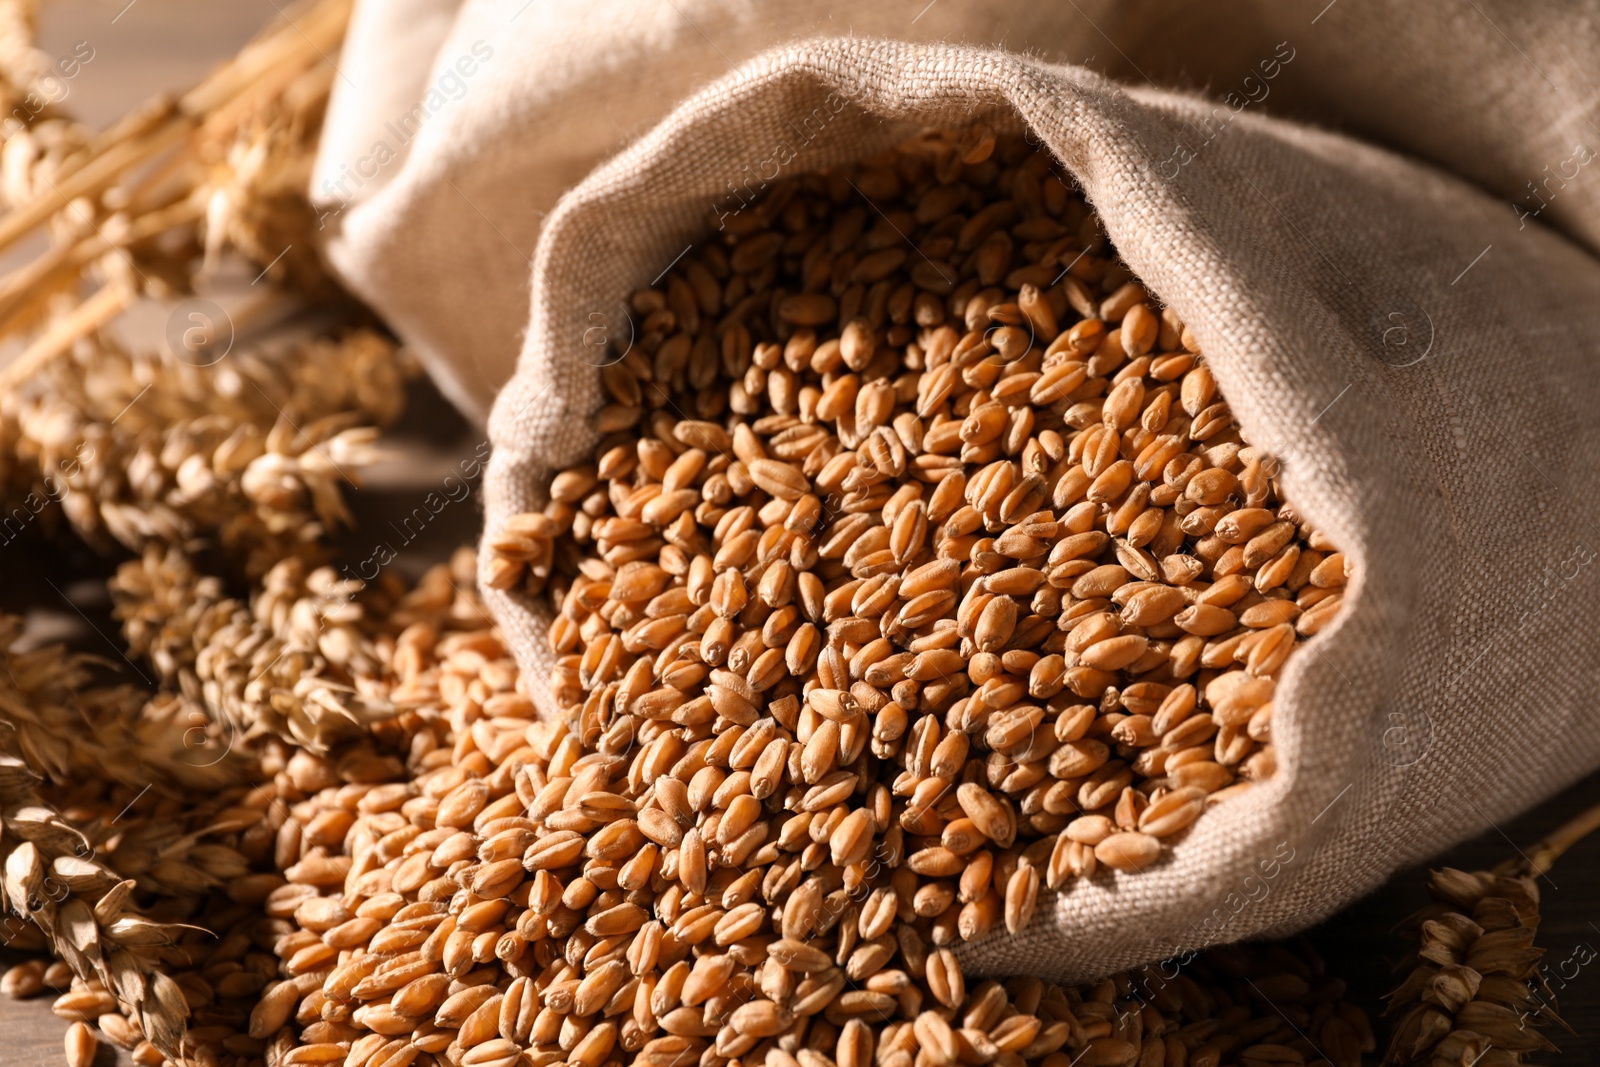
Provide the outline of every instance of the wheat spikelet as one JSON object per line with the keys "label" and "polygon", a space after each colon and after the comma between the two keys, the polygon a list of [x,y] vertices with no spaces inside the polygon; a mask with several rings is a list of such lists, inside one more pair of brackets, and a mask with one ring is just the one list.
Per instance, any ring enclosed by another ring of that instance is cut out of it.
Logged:
{"label": "wheat spikelet", "polygon": [[373,445],[378,427],[392,420],[400,410],[405,372],[392,344],[369,331],[356,331],[339,340],[318,340],[278,353],[242,352],[213,367],[190,366],[168,355],[137,355],[108,344],[87,346],[47,365],[0,402],[0,422],[10,424],[17,471],[35,500],[58,499],[76,530],[92,540],[110,538],[134,550],[151,543],[214,545],[244,574],[257,575],[290,554],[319,555],[328,529],[349,522],[343,488],[382,455]]}
{"label": "wheat spikelet", "polygon": [[1396,1015],[1383,1066],[1481,1064],[1485,1067],[1512,1067],[1556,1047],[1542,1031],[1554,1027],[1572,1030],[1559,1015],[1541,963],[1545,950],[1536,944],[1540,915],[1539,881],[1565,852],[1600,827],[1600,805],[1580,813],[1510,861],[1488,872],[1446,868],[1430,872],[1427,889],[1436,902],[1413,917],[1409,925],[1418,942],[1396,968],[1407,976],[1390,995],[1386,1014]]}
{"label": "wheat spikelet", "polygon": [[36,777],[20,758],[0,754],[0,820],[3,824],[4,884],[7,902],[15,915],[36,925],[45,935],[55,956],[66,961],[80,977],[96,976],[126,1013],[137,1020],[151,1042],[169,1056],[177,1052],[188,1010],[180,989],[158,966],[157,949],[173,940],[177,930],[142,916],[128,904],[133,882],[121,880],[95,858],[88,837],[39,800]]}
{"label": "wheat spikelet", "polygon": [[12,730],[1,743],[51,781],[96,779],[171,789],[206,789],[224,782],[231,766],[203,766],[190,758],[190,745],[185,736],[191,725],[170,713],[162,702],[147,701],[147,694],[128,684],[92,684],[94,660],[54,645],[23,649],[24,625],[20,617],[0,614],[0,715]]}

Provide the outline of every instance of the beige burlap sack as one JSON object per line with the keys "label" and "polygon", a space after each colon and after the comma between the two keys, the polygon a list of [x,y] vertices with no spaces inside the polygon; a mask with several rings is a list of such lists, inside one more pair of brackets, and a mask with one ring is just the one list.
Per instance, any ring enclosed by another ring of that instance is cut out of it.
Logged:
{"label": "beige burlap sack", "polygon": [[[531,316],[516,374],[494,406],[487,494],[489,534],[511,514],[539,505],[551,469],[581,458],[594,440],[584,420],[601,404],[595,366],[628,342],[622,297],[661,274],[728,204],[728,183],[757,162],[789,155],[783,174],[816,169],[878,151],[920,127],[984,121],[1038,138],[1075,174],[1128,265],[1193,329],[1248,439],[1282,458],[1291,501],[1355,560],[1357,578],[1344,617],[1294,660],[1278,691],[1273,725],[1281,770],[1270,782],[1206,814],[1164,864],[1136,875],[1103,875],[1060,894],[1018,938],[1000,935],[962,949],[973,969],[1080,979],[1218,942],[1305,927],[1379,884],[1388,874],[1516,812],[1600,763],[1600,736],[1585,728],[1598,649],[1589,620],[1600,605],[1594,471],[1600,468],[1600,266],[1582,250],[1462,181],[1346,138],[1242,111],[1209,144],[1195,141],[1212,104],[994,51],[834,38],[769,52],[697,95],[565,196],[547,219],[535,256]],[[546,659],[538,604],[498,592],[489,600],[524,666],[542,672]]]}
{"label": "beige burlap sack", "polygon": [[514,367],[526,328],[531,258],[546,211],[595,165],[649,129],[682,99],[766,48],[821,33],[993,46],[1058,63],[1079,63],[1130,84],[1203,87],[1216,102],[1175,144],[1151,147],[1164,159],[1228,134],[1234,105],[1315,120],[1426,159],[1481,185],[1530,225],[1553,225],[1600,251],[1600,178],[1588,164],[1600,155],[1600,118],[1590,86],[1600,63],[1600,1],[1446,0],[1404,5],[1386,0],[1234,0],[1178,5],[1165,0],[1074,0],[1070,3],[1015,3],[992,0],[908,0],[865,4],[839,0],[672,0],[667,4],[628,0],[360,0],[345,49],[312,189],[321,204],[335,266],[425,360],[442,389],[478,421]]}

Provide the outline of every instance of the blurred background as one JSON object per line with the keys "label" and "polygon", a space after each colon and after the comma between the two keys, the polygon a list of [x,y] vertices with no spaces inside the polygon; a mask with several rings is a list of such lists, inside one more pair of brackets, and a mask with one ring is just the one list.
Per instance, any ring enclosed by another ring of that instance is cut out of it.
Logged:
{"label": "blurred background", "polygon": [[38,42],[42,49],[55,56],[69,55],[80,41],[94,48],[94,57],[72,81],[66,106],[92,126],[104,126],[135,104],[158,92],[183,90],[201,78],[223,58],[233,54],[269,20],[280,16],[273,0],[228,0],[222,3],[188,0],[65,0],[41,5]]}

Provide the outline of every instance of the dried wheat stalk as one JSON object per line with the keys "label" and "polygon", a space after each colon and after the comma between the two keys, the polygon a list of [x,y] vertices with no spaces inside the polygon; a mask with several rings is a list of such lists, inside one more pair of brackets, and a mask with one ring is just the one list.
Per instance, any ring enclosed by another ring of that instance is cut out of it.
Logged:
{"label": "dried wheat stalk", "polygon": [[[69,963],[80,979],[95,979],[113,1008],[120,1006],[163,1053],[175,1051],[189,1010],[162,965],[161,948],[181,935],[179,928],[156,920],[134,905],[127,869],[109,860],[88,825],[46,802],[36,768],[77,796],[95,782],[120,782],[127,793],[141,795],[155,786],[167,791],[217,789],[238,766],[236,762],[199,766],[186,760],[183,723],[141,712],[144,695],[126,686],[92,686],[86,658],[56,648],[18,649],[22,621],[7,615],[0,620],[0,711],[9,730],[0,742],[0,848],[4,855],[4,883],[9,910],[44,933],[50,952]],[[5,942],[13,945],[16,919],[7,918]]]}
{"label": "dried wheat stalk", "polygon": [[154,1046],[171,1055],[177,1050],[188,1009],[180,989],[158,966],[158,949],[176,936],[174,927],[145,918],[129,905],[132,885],[95,859],[87,836],[40,801],[35,775],[19,757],[0,753],[0,849],[4,854],[3,884],[10,911],[38,927],[49,940],[51,951],[83,978],[95,977],[129,1016],[136,1019]]}
{"label": "dried wheat stalk", "polygon": [[223,595],[221,581],[202,575],[183,551],[153,548],[121,567],[111,586],[131,653],[151,658],[164,685],[173,687],[246,741],[267,733],[320,753],[365,736],[379,721],[393,718],[397,712],[386,691],[382,653],[373,642],[390,624],[365,612],[362,581],[339,577],[332,567],[310,568],[295,555],[273,565],[248,603]]}
{"label": "dried wheat stalk", "polygon": [[[102,871],[114,869],[145,905],[141,914],[168,925],[169,942],[148,947],[146,959],[176,984],[188,1009],[150,1019],[123,1005],[103,977],[83,977],[55,1004],[56,1013],[72,1021],[96,1022],[109,1041],[135,1052],[135,1059],[215,1065],[261,1063],[268,1041],[247,1031],[262,991],[278,976],[276,949],[294,930],[286,918],[263,907],[275,890],[314,867],[323,849],[343,841],[354,819],[338,814],[318,818],[303,804],[309,795],[357,796],[377,784],[400,779],[438,748],[444,728],[433,647],[457,647],[453,632],[487,630],[491,625],[480,601],[469,592],[476,564],[467,552],[450,565],[435,567],[412,589],[390,580],[368,594],[384,621],[359,637],[368,650],[353,668],[356,683],[402,709],[327,759],[265,737],[250,748],[255,761],[236,771],[262,784],[180,797],[149,794],[138,787],[91,780],[46,792],[81,835],[77,848]],[[31,969],[17,972],[11,981],[13,995],[32,995],[43,988],[42,976]]]}
{"label": "dried wheat stalk", "polygon": [[1396,968],[1409,973],[1389,996],[1388,1014],[1398,1014],[1383,1063],[1387,1067],[1406,1067],[1423,1064],[1508,1067],[1529,1062],[1529,1056],[1556,1048],[1541,1030],[1556,1026],[1571,1030],[1556,1012],[1555,999],[1540,964],[1546,951],[1535,944],[1540,917],[1538,881],[1569,848],[1600,828],[1600,805],[1581,813],[1516,858],[1491,871],[1436,870],[1430,873],[1428,891],[1437,901],[1410,921],[1419,943]]}
{"label": "dried wheat stalk", "polygon": [[101,780],[172,790],[213,788],[225,781],[232,767],[197,765],[185,736],[191,725],[158,704],[148,704],[146,694],[127,684],[94,684],[91,658],[53,646],[22,649],[24,625],[19,617],[0,614],[0,718],[7,730],[0,738],[0,750],[19,756],[37,773],[54,782]]}
{"label": "dried wheat stalk", "polygon": [[8,113],[21,104],[28,93],[33,92],[40,78],[50,70],[50,60],[36,46],[34,41],[37,6],[36,0],[8,0],[0,6],[0,95],[0,101]]}
{"label": "dried wheat stalk", "polygon": [[[54,243],[49,251],[0,281],[0,330],[32,339],[4,371],[0,474],[8,487],[7,540],[40,513],[33,501],[57,497],[79,532],[127,544],[214,545],[245,575],[263,574],[286,556],[317,554],[325,527],[346,519],[339,482],[373,457],[371,423],[391,419],[402,399],[393,346],[367,331],[277,354],[234,352],[224,366],[202,369],[121,350],[102,329],[137,297],[183,294],[227,252],[253,258],[272,279],[326,294],[303,189],[330,83],[325,53],[335,50],[350,4],[338,0],[302,8],[181,100],[154,102],[102,134],[93,134],[51,108],[8,135],[0,191],[11,212],[0,220],[2,245],[45,223]],[[249,767],[190,765],[171,744],[204,700],[171,690],[148,700],[126,688],[90,687],[80,659],[17,651],[10,621],[4,644],[13,684],[0,693],[17,751],[57,777],[81,776],[72,797],[77,825],[43,805],[21,760],[6,756],[4,807],[5,886],[12,910],[41,929],[80,978],[57,1011],[100,1014],[101,1029],[147,1064],[170,1058],[209,1064],[239,1053],[250,1005],[236,1006],[270,976],[272,957],[253,986],[198,932],[145,920],[131,909],[132,893],[171,920],[195,921],[225,932],[260,924],[259,899],[282,876],[251,869],[273,861],[272,834],[265,853],[246,839],[268,821],[239,815],[278,799],[272,789],[232,808],[193,797],[146,820],[130,816],[137,788],[113,793],[99,810],[84,802],[95,780],[215,787],[217,776]],[[0,6],[0,70],[7,100],[28,88],[43,60],[29,45],[31,5]],[[368,741],[348,746],[338,765],[343,774],[396,774],[403,764]],[[223,697],[261,701],[278,695],[276,678],[248,697],[236,686]],[[79,1026],[68,1037],[69,1058],[93,1053]],[[223,971],[212,991],[196,960]],[[221,1010],[211,992],[233,998],[235,1008]]]}
{"label": "dried wheat stalk", "polygon": [[[169,353],[153,356],[123,352],[104,329],[138,298],[188,296],[225,257],[245,257],[271,280],[338,307],[345,299],[318,266],[316,221],[304,193],[333,73],[325,58],[342,36],[350,0],[324,0],[298,7],[183,98],[154,100],[109,130],[94,134],[51,108],[7,132],[0,195],[11,210],[0,219],[0,248],[44,224],[51,230],[52,248],[0,280],[0,334],[29,339],[25,351],[0,371],[0,474],[9,536],[56,496],[80,533],[138,547],[151,540],[214,538],[244,572],[257,575],[286,553],[313,549],[323,526],[345,519],[339,486],[373,458],[372,431],[398,409],[400,372],[391,344],[364,330],[287,353],[232,353],[217,367],[191,367]],[[42,61],[25,43],[31,8],[8,6],[0,23],[0,70],[7,85],[24,85]]]}
{"label": "dried wheat stalk", "polygon": [[1390,995],[1391,1011],[1405,1009],[1394,1028],[1384,1063],[1393,1065],[1471,1063],[1494,1067],[1524,1063],[1528,1054],[1555,1048],[1533,1023],[1559,1022],[1538,965],[1545,951],[1534,946],[1539,918],[1537,879],[1528,874],[1468,872],[1448,868],[1431,873],[1428,888],[1440,903],[1416,919],[1422,944],[1410,956],[1408,978]]}
{"label": "dried wheat stalk", "polygon": [[[105,342],[83,345],[45,366],[19,388],[0,398],[0,426],[7,427],[21,491],[38,500],[55,499],[80,534],[125,545],[214,543],[234,567],[253,577],[289,554],[318,555],[328,529],[348,521],[343,488],[381,455],[373,445],[378,427],[394,419],[400,410],[407,371],[390,341],[360,329],[340,339],[320,339],[277,353],[239,351],[217,366],[192,367],[168,355],[134,355]],[[13,506],[17,525],[44,507]]]}
{"label": "dried wheat stalk", "polygon": [[[135,284],[158,296],[189,290],[191,280],[180,234],[214,252],[224,241],[256,255],[264,268],[292,243],[300,247],[274,268],[274,276],[303,282],[308,292],[336,291],[316,264],[310,207],[293,191],[309,165],[331,81],[327,55],[336,51],[349,16],[350,0],[292,4],[285,17],[181,98],[155,98],[109,129],[95,135],[50,113],[8,138],[6,192],[12,210],[0,220],[0,250],[47,223],[58,243],[50,255],[0,281],[0,324],[38,319],[54,293],[75,293],[86,269],[102,277]],[[27,53],[12,47],[0,51],[0,63],[14,56],[7,81],[27,77]],[[7,386],[28,375],[54,351],[0,373]],[[12,37],[29,20],[13,16]],[[208,224],[203,239],[195,226],[203,216]]]}

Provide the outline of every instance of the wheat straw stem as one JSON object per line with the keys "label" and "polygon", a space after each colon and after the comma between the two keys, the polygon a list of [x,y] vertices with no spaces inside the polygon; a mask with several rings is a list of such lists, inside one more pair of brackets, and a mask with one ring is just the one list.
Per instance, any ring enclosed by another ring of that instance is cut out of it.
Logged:
{"label": "wheat straw stem", "polygon": [[1595,804],[1546,836],[1529,849],[1526,864],[1529,871],[1535,875],[1544,875],[1566,851],[1600,828],[1600,804]]}
{"label": "wheat straw stem", "polygon": [[31,262],[0,280],[0,331],[4,330],[29,307],[37,303],[40,296],[59,291],[60,285],[51,283],[68,280],[89,263],[108,252],[135,244],[201,218],[205,210],[204,199],[191,194],[175,203],[133,219],[120,239],[113,241],[99,233],[88,235],[77,242],[58,245]]}
{"label": "wheat straw stem", "polygon": [[100,328],[127,308],[132,301],[133,293],[124,285],[110,282],[55,323],[12,362],[0,370],[0,392],[13,390],[51,360],[66,350],[77,340]]}
{"label": "wheat straw stem", "polygon": [[77,198],[98,193],[123,173],[182,140],[195,120],[183,115],[171,115],[152,130],[108,146],[103,153],[84,163],[79,169],[51,184],[51,188],[0,221],[0,250],[7,249]]}
{"label": "wheat straw stem", "polygon": [[10,247],[76,198],[98,193],[132,168],[177,144],[231,103],[263,84],[287,84],[295,74],[325,57],[341,41],[350,14],[351,0],[324,0],[308,10],[297,24],[293,18],[302,9],[292,9],[284,15],[287,25],[254,42],[177,101],[159,98],[137,113],[88,154],[83,164],[56,180],[51,189],[0,220],[0,252]]}

